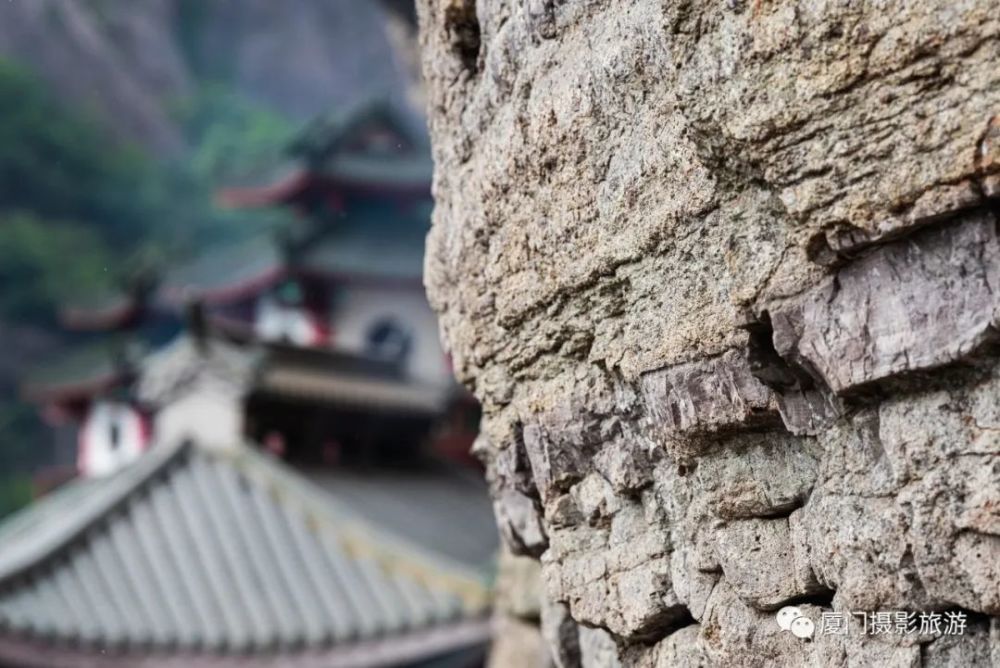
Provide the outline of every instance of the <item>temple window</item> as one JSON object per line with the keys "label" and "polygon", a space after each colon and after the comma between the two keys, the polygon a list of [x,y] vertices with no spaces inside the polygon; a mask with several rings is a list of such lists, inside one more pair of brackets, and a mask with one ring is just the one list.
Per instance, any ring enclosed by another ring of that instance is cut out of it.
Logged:
{"label": "temple window", "polygon": [[377,320],[368,328],[365,338],[366,352],[373,357],[402,364],[407,360],[412,347],[412,332],[393,317],[384,317]]}

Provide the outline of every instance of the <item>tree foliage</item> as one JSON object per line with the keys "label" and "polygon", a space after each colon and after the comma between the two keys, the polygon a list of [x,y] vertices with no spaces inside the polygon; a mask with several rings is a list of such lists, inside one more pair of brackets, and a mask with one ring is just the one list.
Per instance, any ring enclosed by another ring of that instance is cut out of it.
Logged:
{"label": "tree foliage", "polygon": [[149,183],[153,165],[136,150],[128,147],[113,145],[84,117],[59,105],[38,80],[6,61],[0,62],[0,210],[30,211],[41,219],[73,220],[100,228],[101,235],[108,243],[132,246],[142,241],[149,226],[145,218],[158,195]]}
{"label": "tree foliage", "polygon": [[59,304],[97,292],[113,288],[112,262],[107,244],[93,227],[71,222],[42,219],[37,214],[25,212],[7,212],[0,215],[0,285],[7,286],[0,294],[0,312],[19,321],[46,322]]}
{"label": "tree foliage", "polygon": [[204,84],[198,94],[178,105],[178,114],[194,147],[191,159],[192,171],[207,183],[228,184],[265,180],[281,161],[285,149],[294,136],[295,128],[287,119],[260,107],[233,92],[229,87],[221,84]]}
{"label": "tree foliage", "polygon": [[13,317],[49,323],[52,306],[68,298],[115,287],[136,254],[175,262],[207,245],[249,233],[255,226],[233,220],[238,214],[216,210],[211,203],[214,188],[274,162],[278,145],[283,145],[290,131],[280,119],[214,89],[184,103],[186,127],[191,131],[192,149],[188,155],[168,161],[108,140],[99,125],[77,111],[60,105],[39,80],[7,61],[0,59],[0,287],[0,320]]}
{"label": "tree foliage", "polygon": [[0,518],[30,503],[33,497],[33,487],[29,477],[17,475],[11,476],[0,476]]}
{"label": "tree foliage", "polygon": [[[0,328],[12,325],[53,331],[58,306],[80,302],[121,289],[127,276],[138,266],[146,270],[184,259],[209,245],[250,234],[273,221],[274,215],[252,218],[243,213],[219,211],[212,206],[213,190],[231,179],[248,177],[272,162],[290,132],[279,118],[213,88],[181,104],[180,122],[189,135],[190,152],[168,159],[110,140],[100,124],[77,109],[62,105],[39,79],[9,61],[0,59]],[[30,487],[24,476],[52,458],[46,431],[33,408],[18,400],[18,378],[0,377],[0,516],[30,499]],[[31,360],[13,367],[32,366]]]}

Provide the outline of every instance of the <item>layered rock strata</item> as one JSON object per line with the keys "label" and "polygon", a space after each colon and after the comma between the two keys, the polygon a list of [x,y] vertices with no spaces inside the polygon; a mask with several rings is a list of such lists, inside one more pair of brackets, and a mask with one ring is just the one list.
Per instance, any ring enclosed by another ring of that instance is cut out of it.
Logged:
{"label": "layered rock strata", "polygon": [[[488,466],[500,527],[511,550],[540,559],[546,599],[541,625],[561,666],[1000,665],[1000,16],[988,2],[864,3],[648,0],[510,1],[420,0],[419,11],[436,164],[434,224],[429,241],[425,280],[459,376],[481,399],[486,413],[477,451]],[[960,616],[968,621],[962,635],[932,629],[867,634],[852,612]],[[806,641],[777,626],[775,612],[791,604],[817,625]],[[852,616],[848,634],[824,633],[824,612]]]}

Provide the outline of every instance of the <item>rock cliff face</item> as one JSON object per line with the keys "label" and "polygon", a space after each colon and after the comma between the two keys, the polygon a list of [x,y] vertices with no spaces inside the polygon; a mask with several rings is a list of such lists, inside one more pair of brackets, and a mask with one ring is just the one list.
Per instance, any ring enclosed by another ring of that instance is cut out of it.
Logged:
{"label": "rock cliff face", "polygon": [[[460,376],[485,404],[485,421],[477,449],[488,465],[500,526],[512,550],[540,559],[545,592],[541,624],[560,666],[827,665],[933,666],[1000,665],[1000,195],[1000,14],[985,0],[875,3],[647,0],[420,1],[424,66],[437,169],[426,282]],[[960,636],[929,628],[876,634],[853,615],[846,634],[832,633],[834,613],[914,613],[913,620],[964,615],[968,626]],[[779,628],[775,612],[791,604],[816,625],[811,642]]]}

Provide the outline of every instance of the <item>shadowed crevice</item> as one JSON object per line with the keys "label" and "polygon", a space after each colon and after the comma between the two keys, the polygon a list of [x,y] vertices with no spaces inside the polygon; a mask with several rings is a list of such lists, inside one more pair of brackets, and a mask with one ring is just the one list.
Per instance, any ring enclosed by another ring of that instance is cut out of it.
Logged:
{"label": "shadowed crevice", "polygon": [[481,44],[481,29],[476,13],[476,5],[475,0],[461,0],[449,4],[445,11],[445,28],[450,40],[452,52],[458,57],[465,69],[474,75],[478,73],[479,67]]}

